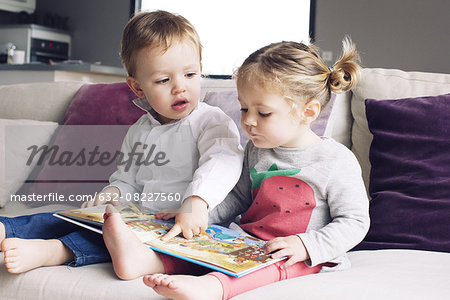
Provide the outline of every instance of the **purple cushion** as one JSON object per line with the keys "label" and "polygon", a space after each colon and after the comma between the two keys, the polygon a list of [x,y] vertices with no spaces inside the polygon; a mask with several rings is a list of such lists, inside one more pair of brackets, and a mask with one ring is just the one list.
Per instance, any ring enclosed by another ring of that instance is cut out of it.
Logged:
{"label": "purple cushion", "polygon": [[450,252],[450,94],[438,96],[379,101],[371,99],[366,99],[366,112],[369,128],[373,135],[369,158],[372,166],[371,170],[369,191],[371,196],[370,209],[371,225],[368,233],[363,242],[355,249],[411,249]]}
{"label": "purple cushion", "polygon": [[[100,190],[107,184],[110,176],[116,168],[116,160],[112,159],[116,151],[120,151],[121,145],[129,126],[145,113],[131,102],[136,97],[124,81],[119,83],[97,84],[89,84],[83,85],[74,97],[63,119],[63,125],[58,130],[50,146],[57,146],[58,150],[50,153],[56,153],[52,160],[50,154],[47,160],[34,172],[27,185],[29,193],[44,195],[55,193],[66,196],[73,195],[92,195]],[[75,163],[69,164],[84,150],[84,161],[80,155]],[[100,160],[100,154],[110,152],[110,159],[105,156]]]}
{"label": "purple cushion", "polygon": [[135,106],[132,102],[136,97],[124,81],[119,83],[91,84],[83,85],[75,95],[63,119],[63,125],[129,125],[134,123],[139,117],[143,115],[144,111]]}
{"label": "purple cushion", "polygon": [[[240,108],[241,108],[238,100],[238,96],[237,91],[226,91],[222,92],[208,92],[205,96],[204,102],[210,105],[218,107],[234,120],[239,130],[241,141],[241,145],[245,146],[248,141],[248,137],[242,129],[240,125],[240,115],[241,117]],[[324,134],[331,111],[334,103],[335,95],[333,94],[329,102],[322,111],[317,119],[312,123],[311,128],[317,135],[321,136]]]}
{"label": "purple cushion", "polygon": [[240,105],[238,100],[237,91],[225,91],[221,92],[209,92],[205,95],[204,102],[212,106],[218,107],[232,119],[237,126],[240,136],[240,143],[244,148],[249,139],[248,137],[242,129],[240,125],[240,118],[241,114],[240,109]]}
{"label": "purple cushion", "polygon": [[322,136],[323,136],[327,127],[329,118],[333,107],[336,96],[336,94],[332,94],[330,100],[326,106],[324,107],[320,113],[318,118],[311,124],[311,128],[317,135]]}

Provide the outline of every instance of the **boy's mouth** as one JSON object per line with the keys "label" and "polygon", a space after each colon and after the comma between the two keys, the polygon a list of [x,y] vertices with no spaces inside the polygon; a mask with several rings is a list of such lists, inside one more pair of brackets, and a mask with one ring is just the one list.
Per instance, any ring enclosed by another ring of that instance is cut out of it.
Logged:
{"label": "boy's mouth", "polygon": [[171,108],[177,111],[182,111],[186,109],[188,105],[188,101],[186,100],[177,100],[176,102],[172,104]]}

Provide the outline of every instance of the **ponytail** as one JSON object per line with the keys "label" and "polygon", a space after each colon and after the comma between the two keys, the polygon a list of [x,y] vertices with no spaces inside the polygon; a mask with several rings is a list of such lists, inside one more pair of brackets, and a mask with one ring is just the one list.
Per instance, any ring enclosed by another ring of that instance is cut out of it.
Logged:
{"label": "ponytail", "polygon": [[359,64],[360,58],[355,46],[352,42],[348,36],[344,38],[342,43],[343,47],[343,51],[342,55],[336,63],[328,71],[328,82],[330,90],[335,93],[339,93],[347,91],[351,89],[355,86],[359,79],[361,71],[361,68]]}

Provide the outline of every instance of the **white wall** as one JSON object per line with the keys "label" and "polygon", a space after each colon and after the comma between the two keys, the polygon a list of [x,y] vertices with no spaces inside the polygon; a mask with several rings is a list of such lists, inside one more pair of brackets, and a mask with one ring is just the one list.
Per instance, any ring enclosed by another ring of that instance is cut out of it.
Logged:
{"label": "white wall", "polygon": [[[396,68],[410,71],[422,71],[450,73],[450,37],[449,33],[450,23],[450,0],[317,0],[316,13],[316,43],[323,50],[332,50],[335,60],[341,51],[341,41],[345,34],[351,35],[361,53],[363,65],[369,67]],[[130,0],[37,0],[37,9],[47,11],[51,11],[70,18],[69,24],[73,32],[73,41],[72,58],[88,61],[100,61],[105,65],[121,66],[119,55],[121,33],[129,17]]]}
{"label": "white wall", "polygon": [[316,31],[316,44],[323,50],[333,50],[334,60],[341,52],[341,41],[345,34],[350,34],[361,54],[363,66],[370,67],[397,68],[408,71],[421,71],[450,73],[450,17],[450,1],[446,0],[317,0]]}

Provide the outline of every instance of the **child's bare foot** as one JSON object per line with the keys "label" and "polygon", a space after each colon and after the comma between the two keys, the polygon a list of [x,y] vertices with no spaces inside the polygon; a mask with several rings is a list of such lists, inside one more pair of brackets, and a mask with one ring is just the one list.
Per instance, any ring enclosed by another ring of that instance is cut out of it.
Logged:
{"label": "child's bare foot", "polygon": [[11,273],[22,273],[38,267],[62,265],[73,260],[73,254],[71,250],[64,245],[61,241],[57,240],[24,239],[14,238],[7,238],[2,241],[1,248],[4,253],[4,259],[7,270]]}
{"label": "child's bare foot", "polygon": [[134,279],[149,273],[164,272],[164,268],[162,262],[157,254],[147,246],[141,242],[122,220],[119,214],[108,204],[104,215],[103,236],[107,248],[111,256],[115,273],[120,279],[127,280]]}
{"label": "child's bare foot", "polygon": [[186,275],[175,275],[155,274],[153,275],[148,275],[144,276],[143,280],[146,285],[154,289],[159,294],[170,299],[181,300],[200,300],[202,299],[207,300],[222,299],[223,289],[219,280],[215,277],[211,275],[206,275],[198,277]]}
{"label": "child's bare foot", "polygon": [[5,227],[4,227],[3,223],[0,222],[0,246],[1,244],[6,237]]}

